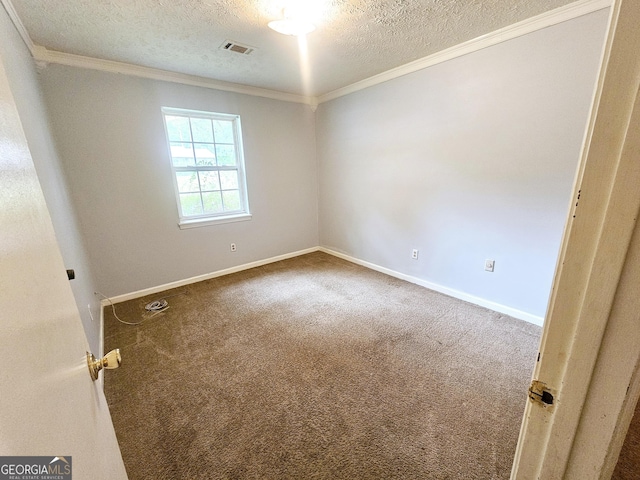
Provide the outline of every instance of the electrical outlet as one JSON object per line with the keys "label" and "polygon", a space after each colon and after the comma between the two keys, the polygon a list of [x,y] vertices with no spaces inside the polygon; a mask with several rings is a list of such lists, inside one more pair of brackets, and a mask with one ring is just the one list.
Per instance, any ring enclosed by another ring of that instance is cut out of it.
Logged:
{"label": "electrical outlet", "polygon": [[231,242],[230,247],[231,252],[235,252],[237,249],[236,244]]}
{"label": "electrical outlet", "polygon": [[489,272],[493,272],[494,270],[495,264],[495,260],[494,260],[489,259],[485,260],[485,271]]}
{"label": "electrical outlet", "polygon": [[419,250],[417,249],[413,249],[412,251],[411,258],[414,259],[418,259]]}

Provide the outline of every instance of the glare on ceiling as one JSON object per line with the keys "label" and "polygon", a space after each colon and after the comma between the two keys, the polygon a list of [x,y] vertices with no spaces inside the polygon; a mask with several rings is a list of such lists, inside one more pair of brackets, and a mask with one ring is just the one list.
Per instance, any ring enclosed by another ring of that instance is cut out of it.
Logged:
{"label": "glare on ceiling", "polygon": [[314,23],[310,20],[311,14],[311,9],[303,3],[286,5],[283,9],[283,18],[279,20],[275,20],[268,23],[269,27],[279,33],[287,35],[302,36],[312,32],[316,27]]}

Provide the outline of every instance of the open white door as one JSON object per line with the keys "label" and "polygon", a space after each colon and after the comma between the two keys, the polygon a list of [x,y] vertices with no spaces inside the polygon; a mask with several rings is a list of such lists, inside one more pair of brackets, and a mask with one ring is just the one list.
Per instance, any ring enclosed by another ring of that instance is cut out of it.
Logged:
{"label": "open white door", "polygon": [[1,58],[0,61],[0,456],[72,456],[72,476],[78,479],[123,479],[127,477],[106,402],[99,383],[91,380],[85,356],[88,345],[68,281],[49,215],[27,144]]}
{"label": "open white door", "polygon": [[528,401],[512,472],[513,479],[592,479],[610,477],[635,403],[639,395],[637,367],[640,356],[640,294],[640,269],[637,264],[640,250],[640,230],[636,227],[640,205],[640,33],[640,2],[636,0],[614,0],[601,73],[583,150],[570,214],[566,229],[541,343],[539,360],[534,371],[534,379],[543,382],[539,391],[546,390],[546,402]]}

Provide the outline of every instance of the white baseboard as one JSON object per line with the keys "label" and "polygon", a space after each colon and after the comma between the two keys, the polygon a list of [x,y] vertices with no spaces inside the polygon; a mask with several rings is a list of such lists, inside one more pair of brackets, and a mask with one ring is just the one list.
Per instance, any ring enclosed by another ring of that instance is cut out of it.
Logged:
{"label": "white baseboard", "polygon": [[[142,297],[206,280],[234,273],[310,253],[320,251],[359,265],[426,288],[501,313],[523,320],[536,325],[543,326],[544,318],[516,309],[431,282],[395,271],[324,247],[313,247],[302,250],[213,272],[121,295],[109,298],[115,304]],[[103,307],[110,305],[109,299],[103,299],[101,303]],[[104,320],[103,308],[101,311],[101,331],[103,330]]]}
{"label": "white baseboard", "polygon": [[141,290],[104,299],[100,302],[104,308],[112,303],[115,304],[165,291],[170,289],[177,288],[218,277],[242,271],[298,256],[318,251],[320,247],[314,247],[261,260],[225,269],[210,273],[192,277]]}
{"label": "white baseboard", "polygon": [[319,247],[318,250],[345,260],[365,267],[424,287],[437,292],[504,314],[540,326],[544,324],[544,318],[494,302],[462,292],[427,281],[419,278],[408,275],[368,262],[335,251],[324,247]]}
{"label": "white baseboard", "polygon": [[[157,293],[206,280],[230,274],[318,251],[326,253],[358,265],[395,277],[476,305],[484,307],[539,326],[543,326],[544,318],[493,302],[408,275],[368,262],[338,252],[324,247],[314,247],[225,269],[210,273],[181,280],[113,297],[108,300],[104,298],[101,302],[100,317],[100,359],[104,353],[104,307],[110,305],[110,301],[115,304]],[[103,375],[100,381],[104,390]]]}

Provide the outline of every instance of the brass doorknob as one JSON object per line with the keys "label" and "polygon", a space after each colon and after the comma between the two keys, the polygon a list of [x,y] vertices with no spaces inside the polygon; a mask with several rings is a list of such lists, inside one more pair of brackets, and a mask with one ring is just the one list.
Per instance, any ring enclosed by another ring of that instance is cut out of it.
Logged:
{"label": "brass doorknob", "polygon": [[121,363],[121,355],[119,349],[114,349],[108,353],[101,359],[97,360],[91,352],[87,352],[87,360],[88,366],[92,380],[95,381],[99,378],[99,372],[103,369],[115,369],[119,367]]}

